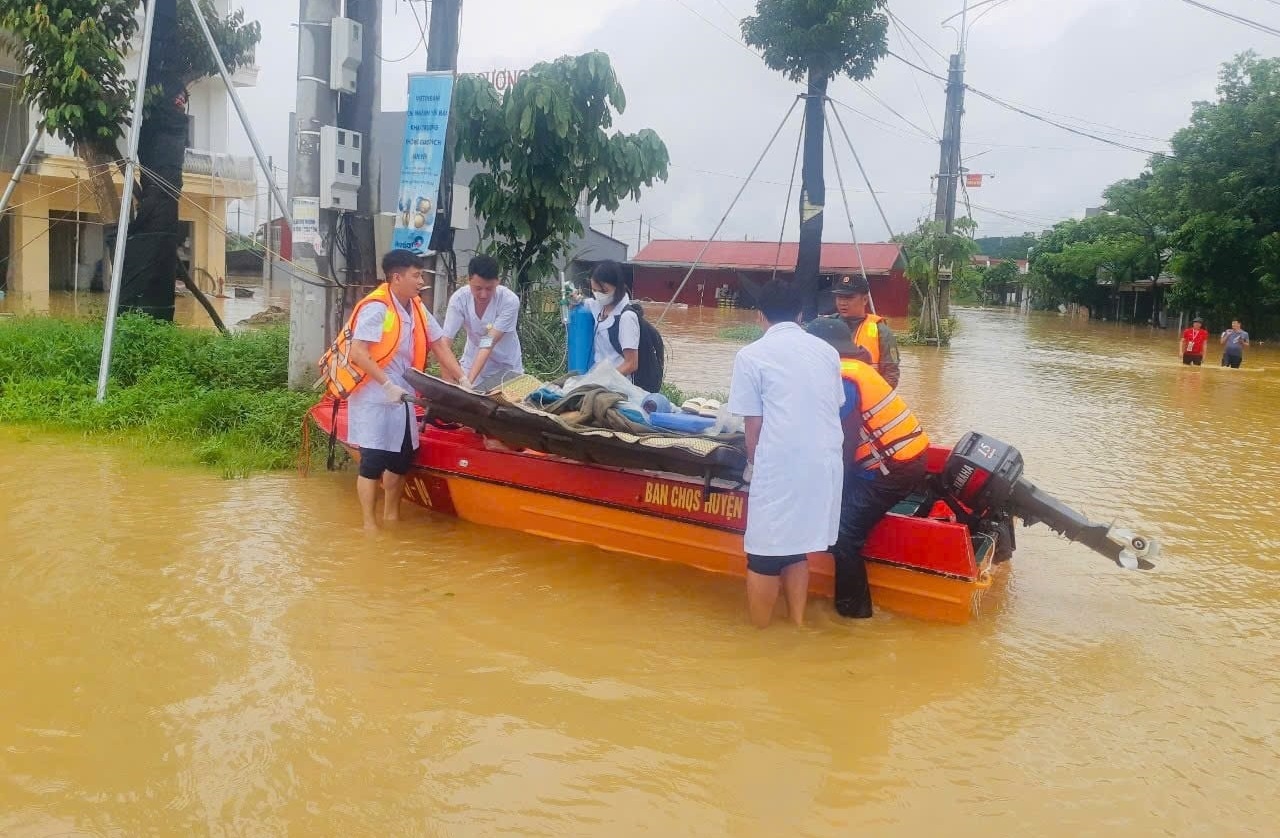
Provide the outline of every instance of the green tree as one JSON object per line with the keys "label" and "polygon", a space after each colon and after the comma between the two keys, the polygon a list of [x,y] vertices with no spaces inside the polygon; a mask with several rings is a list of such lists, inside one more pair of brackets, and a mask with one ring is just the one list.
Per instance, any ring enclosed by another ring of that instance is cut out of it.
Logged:
{"label": "green tree", "polygon": [[625,111],[626,98],[606,53],[594,52],[535,65],[502,97],[483,76],[460,76],[453,109],[458,132],[458,153],[464,159],[484,164],[488,171],[475,176],[470,185],[472,206],[483,223],[482,247],[516,272],[520,287],[555,272],[557,260],[567,251],[571,237],[584,233],[576,208],[582,199],[600,209],[615,211],[623,199],[638,200],[642,189],[667,178],[668,151],[656,132],[646,128],[634,134],[609,133],[615,114]]}
{"label": "green tree", "polygon": [[906,273],[914,293],[913,305],[918,311],[917,326],[911,331],[918,332],[926,342],[945,344],[949,341],[949,330],[940,317],[938,302],[939,277],[943,269],[950,269],[954,275],[957,265],[961,274],[969,269],[972,257],[977,251],[977,246],[971,235],[976,226],[969,218],[960,218],[954,222],[954,232],[947,234],[944,223],[937,221],[924,221],[913,232],[896,236],[894,240],[902,243],[907,259]]}
{"label": "green tree", "polygon": [[1003,305],[1005,295],[1011,287],[1021,283],[1021,275],[1015,261],[1007,260],[991,265],[982,271],[981,286],[984,302],[996,302]]}
{"label": "green tree", "polygon": [[[135,83],[127,77],[123,59],[137,30],[138,0],[0,0],[0,29],[12,34],[14,53],[25,69],[20,95],[24,103],[39,110],[42,127],[71,146],[89,168],[89,182],[101,219],[110,226],[118,221],[119,195],[110,174],[120,157],[118,143],[130,122]],[[187,88],[197,80],[217,74],[217,66],[189,5],[171,0],[151,0],[157,4],[152,59],[147,78],[148,94],[139,150],[142,175],[136,218],[127,247],[121,300],[125,307],[135,307],[171,320],[178,241],[177,195],[182,189],[182,160],[185,149]],[[222,18],[211,0],[201,0],[201,6],[226,65],[233,70],[250,62],[261,35],[257,22],[246,22],[242,10]]]}
{"label": "green tree", "polygon": [[1019,236],[997,237],[979,237],[975,239],[979,249],[979,253],[995,259],[1008,259],[1019,260],[1027,258],[1027,251],[1035,245],[1037,240],[1037,234],[1033,232],[1027,232]]}
{"label": "green tree", "polygon": [[884,11],[886,0],[756,0],[756,14],[741,21],[741,29],[746,43],[761,50],[766,65],[794,82],[806,82],[802,184],[799,201],[800,231],[795,279],[805,296],[805,320],[815,316],[824,218],[825,194],[823,159],[827,92],[830,81],[839,75],[862,81],[873,74],[876,62],[886,53],[888,18]]}
{"label": "green tree", "polygon": [[1172,265],[1180,280],[1174,291],[1174,303],[1185,310],[1198,309],[1220,321],[1238,317],[1256,327],[1280,327],[1280,187],[1280,155],[1277,151],[1277,127],[1280,123],[1280,59],[1264,59],[1247,52],[1222,67],[1217,101],[1195,103],[1190,124],[1172,137],[1172,157],[1151,160],[1151,178],[1176,224],[1169,237],[1176,252]]}
{"label": "green tree", "polygon": [[1059,223],[1041,236],[1033,252],[1031,268],[1034,273],[1048,281],[1061,300],[1097,308],[1103,304],[1109,293],[1108,285],[1151,277],[1151,250],[1140,223],[1127,216],[1104,214],[1082,220],[1070,219]]}

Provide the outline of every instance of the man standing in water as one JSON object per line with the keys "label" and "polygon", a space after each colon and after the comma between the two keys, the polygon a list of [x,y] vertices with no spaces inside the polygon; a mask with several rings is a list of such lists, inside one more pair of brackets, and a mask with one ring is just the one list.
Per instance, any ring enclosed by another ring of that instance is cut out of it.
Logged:
{"label": "man standing in water", "polygon": [[866,277],[860,276],[842,276],[834,284],[832,290],[838,316],[849,328],[854,337],[854,344],[863,348],[869,354],[871,366],[891,385],[897,387],[900,377],[900,358],[895,336],[884,318],[868,312],[870,301],[870,288]]}
{"label": "man standing in water", "polygon": [[523,373],[522,355],[517,326],[521,298],[514,292],[500,283],[498,261],[489,255],[476,255],[468,264],[468,283],[457,290],[448,303],[443,330],[444,337],[452,341],[460,330],[465,331],[466,343],[462,359],[462,367],[480,392],[488,392],[506,381]]}
{"label": "man standing in water", "polygon": [[1241,366],[1243,358],[1243,349],[1250,345],[1248,332],[1242,330],[1240,321],[1237,319],[1232,321],[1231,328],[1223,332],[1220,338],[1220,343],[1225,347],[1221,365],[1226,367],[1237,368]]}
{"label": "man standing in water", "polygon": [[411,368],[425,368],[429,352],[438,361],[445,377],[466,387],[470,385],[439,325],[417,296],[422,283],[422,258],[404,249],[387,252],[381,263],[386,281],[357,304],[334,348],[321,363],[333,393],[335,386],[348,402],[348,444],[360,447],[358,490],[365,530],[377,530],[375,506],[379,484],[385,495],[383,521],[397,522],[405,476],[412,465],[420,441],[414,407],[404,400],[411,392],[404,374]]}
{"label": "man standing in water", "polygon": [[763,337],[739,351],[734,362],[728,410],[745,418],[748,466],[743,478],[751,483],[744,544],[747,555],[747,598],[751,622],[762,629],[770,623],[780,591],[784,591],[792,623],[802,626],[809,579],[807,553],[824,551],[836,540],[840,514],[842,432],[838,411],[844,400],[838,354],[826,343],[805,333],[797,323],[802,307],[800,296],[791,286],[775,280],[764,286],[757,299],[761,324],[768,329]]}
{"label": "man standing in water", "polygon": [[840,414],[844,437],[845,470],[838,538],[831,549],[835,563],[835,609],[843,618],[868,618],[872,616],[872,598],[862,549],[872,529],[895,505],[925,483],[929,438],[894,388],[867,363],[865,349],[852,343],[850,331],[842,322],[831,318],[819,318],[809,325],[809,333],[824,340],[840,353],[845,402]]}
{"label": "man standing in water", "polygon": [[1208,334],[1203,327],[1203,320],[1199,317],[1194,317],[1190,328],[1183,331],[1180,342],[1183,365],[1202,365]]}

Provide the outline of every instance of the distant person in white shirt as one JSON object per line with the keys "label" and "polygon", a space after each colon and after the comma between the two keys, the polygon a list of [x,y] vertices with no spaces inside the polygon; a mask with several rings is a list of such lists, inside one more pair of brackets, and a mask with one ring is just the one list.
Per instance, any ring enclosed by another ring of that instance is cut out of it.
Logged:
{"label": "distant person in white shirt", "polygon": [[522,352],[517,329],[521,304],[519,296],[512,290],[500,284],[498,261],[491,256],[477,255],[469,261],[467,283],[453,294],[448,304],[442,333],[452,342],[460,330],[465,331],[466,342],[460,364],[479,392],[488,392],[523,373]]}
{"label": "distant person in white shirt", "polygon": [[595,318],[594,365],[606,359],[629,379],[639,366],[640,325],[637,313],[627,309],[632,304],[629,296],[630,284],[621,265],[614,261],[606,260],[595,266],[590,279],[592,296],[583,303]]}
{"label": "distant person in white shirt", "polygon": [[727,410],[744,418],[749,466],[744,476],[750,483],[744,546],[747,554],[747,598],[751,622],[762,629],[770,624],[780,591],[784,592],[791,621],[802,626],[809,582],[807,553],[825,551],[838,540],[843,478],[843,433],[839,413],[845,399],[838,352],[824,341],[806,333],[797,323],[802,307],[800,296],[791,285],[773,280],[758,295],[759,320],[767,329],[763,337],[737,352]]}

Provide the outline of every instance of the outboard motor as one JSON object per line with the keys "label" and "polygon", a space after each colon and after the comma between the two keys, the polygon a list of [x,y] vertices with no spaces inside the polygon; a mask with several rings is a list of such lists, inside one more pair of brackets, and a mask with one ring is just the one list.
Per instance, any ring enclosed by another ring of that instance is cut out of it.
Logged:
{"label": "outboard motor", "polygon": [[1012,517],[1022,518],[1025,526],[1041,522],[1070,540],[1083,544],[1128,569],[1150,569],[1155,566],[1148,560],[1158,555],[1158,544],[1127,529],[1095,523],[1037,487],[1023,477],[1023,458],[1016,448],[986,435],[971,431],[955,445],[936,481],[935,488],[941,500],[973,528],[993,530],[997,541],[997,560],[1008,558],[1013,548]]}

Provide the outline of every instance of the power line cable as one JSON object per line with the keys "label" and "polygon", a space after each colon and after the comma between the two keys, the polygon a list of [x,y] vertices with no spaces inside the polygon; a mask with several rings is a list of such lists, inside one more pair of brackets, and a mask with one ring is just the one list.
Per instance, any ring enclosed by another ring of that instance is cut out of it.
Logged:
{"label": "power line cable", "polygon": [[[1071,133],[1137,153],[1168,158],[1172,156],[1164,152],[1155,151],[1104,137],[1045,117],[1013,104],[973,87],[965,83],[964,88],[968,91],[995,104],[1033,119],[1040,121]],[[945,81],[941,76],[891,51],[888,54],[917,71]]]}
{"label": "power line cable", "polygon": [[[943,53],[935,47],[927,40],[922,37],[890,10],[886,9],[888,16],[901,27],[917,39],[921,43],[941,58],[944,63],[949,62],[949,58]],[[927,63],[922,60],[922,63]]]}
{"label": "power line cable", "polygon": [[1195,0],[1181,0],[1186,4],[1196,7],[1215,15],[1238,23],[1260,32],[1280,37],[1280,30],[1258,21],[1223,10]]}
{"label": "power line cable", "polygon": [[[427,33],[424,27],[419,23],[421,36],[417,43],[413,46],[407,54],[400,58],[393,59],[389,59],[374,50],[374,55],[382,62],[388,64],[394,64],[401,63],[408,60],[418,53],[419,48],[426,49],[427,45]],[[415,18],[415,22],[419,20],[416,12],[411,1],[408,5],[410,13]],[[397,0],[397,8],[398,8],[400,0]]]}
{"label": "power line cable", "polygon": [[876,94],[863,81],[857,81],[854,83],[869,96],[897,117],[928,139],[934,142],[939,142],[941,138],[937,135],[936,126],[934,134],[931,134],[912,121],[907,118]]}
{"label": "power line cable", "polygon": [[[932,115],[916,74],[911,75],[913,84],[919,97],[934,134],[940,136],[937,124]],[[904,42],[908,44],[913,50],[922,63],[927,63],[918,49],[905,35],[896,18],[890,14],[890,20]]]}

